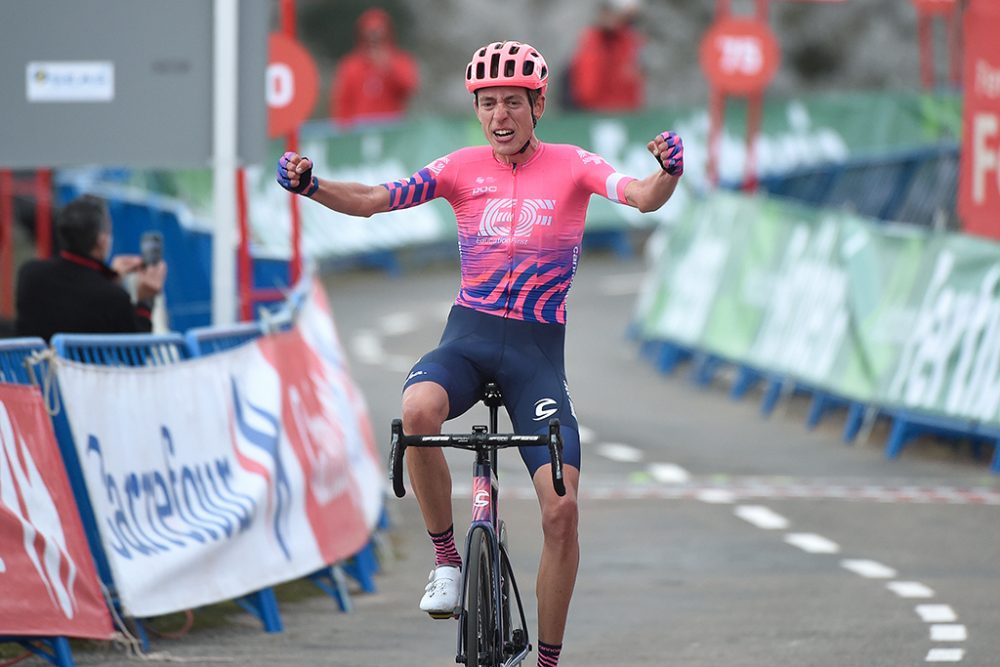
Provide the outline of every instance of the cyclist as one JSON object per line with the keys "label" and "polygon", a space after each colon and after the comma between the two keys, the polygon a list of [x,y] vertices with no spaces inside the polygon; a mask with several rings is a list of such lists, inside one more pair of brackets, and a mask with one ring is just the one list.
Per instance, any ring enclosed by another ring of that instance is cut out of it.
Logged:
{"label": "cyclist", "polygon": [[[457,215],[462,283],[438,347],[422,357],[405,379],[402,400],[403,429],[407,434],[439,434],[445,421],[461,415],[477,402],[484,382],[496,379],[516,432],[544,434],[550,417],[561,419],[567,494],[559,498],[552,488],[547,450],[537,447],[523,447],[520,453],[531,475],[541,508],[543,543],[537,580],[539,667],[557,666],[579,559],[577,490],[579,484],[580,452],[578,428],[564,369],[565,299],[577,267],[588,200],[593,193],[646,212],[658,209],[670,198],[683,171],[683,144],[676,134],[664,131],[646,145],[662,167],[641,180],[618,173],[603,158],[575,146],[543,143],[534,130],[544,112],[549,70],[541,54],[529,44],[506,40],[477,49],[466,69],[466,87],[474,96],[474,109],[489,145],[463,148],[436,160],[407,179],[375,185],[329,181],[313,176],[311,160],[290,152],[279,159],[277,180],[285,189],[310,198],[337,212],[361,216],[411,207],[443,196]],[[407,457],[409,477],[435,550],[435,565],[419,608],[437,618],[460,609],[461,561],[453,536],[450,472],[440,448],[414,448]]]}

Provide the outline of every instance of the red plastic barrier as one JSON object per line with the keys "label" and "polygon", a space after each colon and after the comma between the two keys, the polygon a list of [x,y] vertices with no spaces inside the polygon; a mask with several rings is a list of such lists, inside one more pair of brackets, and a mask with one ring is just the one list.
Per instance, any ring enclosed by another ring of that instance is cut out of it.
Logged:
{"label": "red plastic barrier", "polygon": [[111,620],[102,595],[96,572],[48,416],[38,388],[0,383],[0,591],[0,635],[21,636],[64,636],[109,639],[113,632]]}

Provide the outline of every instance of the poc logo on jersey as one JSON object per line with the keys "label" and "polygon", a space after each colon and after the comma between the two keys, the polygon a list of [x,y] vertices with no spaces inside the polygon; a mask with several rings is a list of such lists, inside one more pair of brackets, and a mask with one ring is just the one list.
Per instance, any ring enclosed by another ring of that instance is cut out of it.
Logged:
{"label": "poc logo on jersey", "polygon": [[484,177],[480,176],[475,179],[476,186],[472,190],[472,194],[473,196],[481,194],[494,193],[499,190],[495,184],[495,178],[491,176]]}
{"label": "poc logo on jersey", "polygon": [[515,225],[513,220],[518,201],[510,198],[491,198],[486,201],[479,227],[479,236],[510,236],[521,237],[530,236],[535,225],[544,226],[551,226],[555,205],[555,200],[539,199],[528,199],[520,200],[520,206],[518,218]]}
{"label": "poc logo on jersey", "polygon": [[543,398],[535,402],[535,414],[534,421],[540,421],[551,417],[557,413],[559,408],[557,401],[551,398]]}

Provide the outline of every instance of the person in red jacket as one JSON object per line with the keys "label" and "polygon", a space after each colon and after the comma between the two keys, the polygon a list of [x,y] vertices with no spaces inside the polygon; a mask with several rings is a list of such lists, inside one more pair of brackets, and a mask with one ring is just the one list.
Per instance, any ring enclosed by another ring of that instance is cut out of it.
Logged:
{"label": "person in red jacket", "polygon": [[633,26],[639,7],[639,0],[606,0],[601,6],[597,21],[582,33],[571,64],[570,87],[573,105],[580,110],[602,112],[618,112],[637,111],[643,107],[645,79],[640,60],[643,37]]}
{"label": "person in red jacket", "polygon": [[418,68],[413,58],[395,45],[391,18],[383,9],[373,8],[362,13],[357,22],[357,41],[354,49],[345,56],[337,67],[331,87],[330,117],[339,124],[346,125],[362,122],[379,122],[397,120],[404,114],[409,100],[416,91],[419,81]]}

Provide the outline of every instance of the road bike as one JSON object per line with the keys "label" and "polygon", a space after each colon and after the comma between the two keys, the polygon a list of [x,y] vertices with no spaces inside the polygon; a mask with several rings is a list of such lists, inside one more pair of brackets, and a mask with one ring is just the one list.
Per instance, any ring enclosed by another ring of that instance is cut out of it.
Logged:
{"label": "road bike", "polygon": [[[509,667],[520,664],[531,650],[523,606],[509,558],[506,526],[498,513],[499,483],[497,468],[497,450],[508,447],[547,446],[550,454],[553,487],[559,496],[565,495],[562,456],[562,442],[558,418],[549,420],[549,433],[542,435],[498,434],[498,409],[503,401],[500,389],[494,382],[484,386],[482,400],[489,409],[489,427],[475,425],[470,434],[404,435],[400,419],[393,420],[389,475],[396,497],[405,496],[402,469],[405,450],[409,447],[453,447],[475,452],[472,493],[472,518],[466,540],[456,662],[471,667]],[[518,615],[512,617],[511,592]]]}

